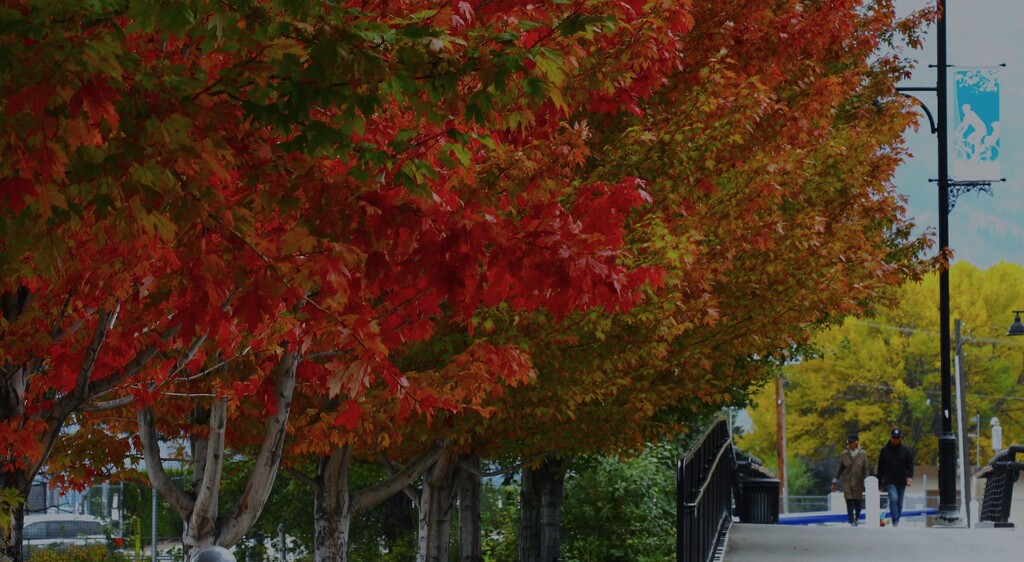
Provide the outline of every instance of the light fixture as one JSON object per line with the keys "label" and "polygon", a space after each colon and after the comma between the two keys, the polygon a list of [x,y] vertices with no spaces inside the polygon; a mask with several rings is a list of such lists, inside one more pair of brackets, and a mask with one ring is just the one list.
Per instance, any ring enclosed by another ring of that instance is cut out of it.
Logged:
{"label": "light fixture", "polygon": [[1009,328],[1007,335],[1010,336],[1024,336],[1024,324],[1021,320],[1021,314],[1023,311],[1013,311],[1015,315],[1015,319]]}

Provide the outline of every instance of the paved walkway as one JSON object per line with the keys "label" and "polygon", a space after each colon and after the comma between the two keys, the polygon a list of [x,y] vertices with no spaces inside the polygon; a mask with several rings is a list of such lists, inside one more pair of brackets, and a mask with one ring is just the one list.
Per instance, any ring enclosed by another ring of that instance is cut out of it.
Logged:
{"label": "paved walkway", "polygon": [[837,562],[851,561],[864,562],[972,562],[987,561],[1010,562],[1024,559],[1024,531],[1017,529],[974,528],[970,529],[903,526],[878,528],[839,526],[798,526],[764,525],[734,523],[729,531],[723,562],[805,562],[814,561]]}

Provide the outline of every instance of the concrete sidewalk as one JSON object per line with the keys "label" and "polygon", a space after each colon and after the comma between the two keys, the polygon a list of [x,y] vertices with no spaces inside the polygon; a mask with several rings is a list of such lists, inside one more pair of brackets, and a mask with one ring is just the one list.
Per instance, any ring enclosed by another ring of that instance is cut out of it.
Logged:
{"label": "concrete sidewalk", "polygon": [[723,562],[807,562],[811,561],[904,562],[1004,562],[1024,560],[1024,533],[1017,529],[974,528],[970,529],[903,526],[878,528],[839,526],[791,526],[746,524],[734,523],[729,531],[724,555]]}

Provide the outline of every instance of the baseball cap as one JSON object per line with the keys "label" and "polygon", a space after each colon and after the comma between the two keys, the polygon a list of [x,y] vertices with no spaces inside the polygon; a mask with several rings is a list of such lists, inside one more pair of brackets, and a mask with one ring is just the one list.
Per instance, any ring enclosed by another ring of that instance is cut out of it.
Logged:
{"label": "baseball cap", "polygon": [[891,432],[891,438],[896,439],[901,439],[902,437],[902,431],[898,428],[893,428]]}
{"label": "baseball cap", "polygon": [[855,442],[859,441],[859,438],[857,434],[849,434],[847,438],[847,443]]}

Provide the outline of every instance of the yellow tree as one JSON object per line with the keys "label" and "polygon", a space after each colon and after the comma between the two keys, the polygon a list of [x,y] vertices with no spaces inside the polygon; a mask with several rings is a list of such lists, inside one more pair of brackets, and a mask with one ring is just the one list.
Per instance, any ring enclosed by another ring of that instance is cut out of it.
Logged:
{"label": "yellow tree", "polygon": [[[838,455],[846,434],[858,431],[862,444],[873,456],[887,440],[891,426],[903,428],[920,464],[936,463],[939,413],[938,278],[933,273],[919,283],[909,283],[901,289],[899,304],[868,318],[850,319],[817,335],[811,344],[815,350],[799,363],[785,367],[787,452],[793,457],[806,459],[826,473],[829,462]],[[1004,336],[1011,319],[1010,311],[1024,301],[1024,267],[1004,262],[984,271],[966,263],[957,263],[951,270],[951,316],[961,322],[966,421],[968,430],[975,431],[977,415],[984,422],[979,443],[971,442],[987,452],[991,446],[987,423],[992,416],[1000,417],[1005,433],[1005,443],[1018,442],[1024,437],[1024,394],[1020,386],[1024,379],[1024,343]],[[752,414],[756,429],[741,440],[741,445],[767,461],[776,457],[775,389],[772,385],[758,394]]]}

